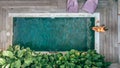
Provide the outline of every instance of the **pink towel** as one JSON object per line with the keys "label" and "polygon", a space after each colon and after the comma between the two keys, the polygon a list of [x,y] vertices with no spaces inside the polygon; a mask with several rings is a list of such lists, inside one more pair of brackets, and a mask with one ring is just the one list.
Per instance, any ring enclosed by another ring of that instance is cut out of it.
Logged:
{"label": "pink towel", "polygon": [[78,1],[76,0],[68,0],[67,3],[67,11],[69,12],[73,12],[74,13],[78,12]]}
{"label": "pink towel", "polygon": [[85,4],[83,5],[82,10],[84,10],[88,12],[89,13],[94,13],[96,9],[98,4],[98,0],[87,0]]}

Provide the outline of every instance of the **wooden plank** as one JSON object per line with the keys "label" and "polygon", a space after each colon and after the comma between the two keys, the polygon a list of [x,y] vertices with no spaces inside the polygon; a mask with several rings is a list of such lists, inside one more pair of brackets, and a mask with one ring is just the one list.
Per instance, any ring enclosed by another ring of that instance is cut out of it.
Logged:
{"label": "wooden plank", "polygon": [[3,28],[2,25],[3,27],[2,23],[3,25],[2,20],[2,8],[0,8],[0,49],[2,49],[3,48],[2,43],[2,33],[1,33]]}
{"label": "wooden plank", "polygon": [[118,6],[116,1],[113,2],[114,5],[112,11],[113,9],[113,17],[114,29],[115,33],[114,31],[114,45],[113,43],[114,49],[114,56],[113,54],[114,59],[113,59],[115,63],[117,60],[117,55],[116,57],[117,53],[116,55],[117,51],[116,53],[115,48],[117,47],[118,39],[118,26],[117,15],[117,11],[116,11],[118,7],[116,6]]}
{"label": "wooden plank", "polygon": [[7,6],[40,6],[51,5],[57,5],[53,3],[55,2],[52,3],[54,4],[49,4],[52,2],[49,0],[44,0],[42,1],[0,1],[0,6],[6,7]]}
{"label": "wooden plank", "polygon": [[118,14],[120,14],[120,0],[118,0],[118,7],[119,5],[118,10]]}

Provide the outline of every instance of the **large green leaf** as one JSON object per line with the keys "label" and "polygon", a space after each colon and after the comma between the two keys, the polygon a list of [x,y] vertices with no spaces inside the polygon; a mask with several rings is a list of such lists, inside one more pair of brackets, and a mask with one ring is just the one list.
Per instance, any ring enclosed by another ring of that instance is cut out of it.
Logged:
{"label": "large green leaf", "polygon": [[60,65],[60,68],[65,68],[65,65]]}
{"label": "large green leaf", "polygon": [[21,61],[20,60],[16,60],[16,61],[11,63],[11,68],[20,68],[21,66]]}
{"label": "large green leaf", "polygon": [[97,62],[96,65],[98,67],[102,67],[103,65],[103,63],[101,62]]}
{"label": "large green leaf", "polygon": [[5,68],[6,64],[2,65],[2,67],[0,68]]}
{"label": "large green leaf", "polygon": [[4,56],[11,57],[9,58],[14,58],[14,56],[13,52],[9,51],[3,51],[2,54]]}
{"label": "large green leaf", "polygon": [[0,58],[0,65],[4,65],[6,62],[6,60],[4,58]]}
{"label": "large green leaf", "polygon": [[76,68],[82,68],[82,66],[78,65],[76,65]]}
{"label": "large green leaf", "polygon": [[22,49],[24,50],[20,50],[17,52],[17,56],[20,58],[25,54],[26,50],[27,49]]}
{"label": "large green leaf", "polygon": [[28,66],[32,63],[34,58],[30,57],[28,58],[24,58],[24,66]]}
{"label": "large green leaf", "polygon": [[6,68],[10,68],[10,64],[8,64],[4,67]]}
{"label": "large green leaf", "polygon": [[20,46],[18,45],[17,44],[14,48],[15,52],[17,50],[20,50]]}

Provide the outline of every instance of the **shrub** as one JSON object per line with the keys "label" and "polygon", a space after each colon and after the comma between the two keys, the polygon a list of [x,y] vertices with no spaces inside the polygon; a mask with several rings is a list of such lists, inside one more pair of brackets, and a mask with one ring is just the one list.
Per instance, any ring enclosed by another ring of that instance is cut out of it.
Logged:
{"label": "shrub", "polygon": [[0,51],[0,68],[106,68],[111,64],[110,62],[106,62],[104,61],[104,57],[96,52],[95,50],[89,50],[86,52],[84,52],[72,49],[71,51],[68,51],[64,54],[57,52],[59,53],[47,54],[42,54],[39,52],[32,51],[30,48],[25,48],[18,46],[11,46],[5,51]]}

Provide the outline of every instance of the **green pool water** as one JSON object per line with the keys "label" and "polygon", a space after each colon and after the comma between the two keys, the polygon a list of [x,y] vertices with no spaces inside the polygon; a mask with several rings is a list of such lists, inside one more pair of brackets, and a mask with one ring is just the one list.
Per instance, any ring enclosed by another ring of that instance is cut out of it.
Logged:
{"label": "green pool water", "polygon": [[92,29],[95,23],[95,18],[91,17],[59,17],[53,18],[47,17],[43,18],[39,17],[14,17],[13,20],[13,45],[15,45],[19,44],[20,46],[29,47],[33,50],[40,51],[65,51],[73,49],[76,49],[81,51],[85,51],[89,49],[94,49],[94,42],[95,44],[94,37],[94,31]]}

